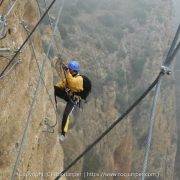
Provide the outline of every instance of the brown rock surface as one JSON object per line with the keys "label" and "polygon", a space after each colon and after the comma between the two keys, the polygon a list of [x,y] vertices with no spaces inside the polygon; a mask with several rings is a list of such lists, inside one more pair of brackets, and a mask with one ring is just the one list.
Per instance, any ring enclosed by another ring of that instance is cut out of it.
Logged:
{"label": "brown rock surface", "polygon": [[[43,172],[45,174],[44,179],[54,179],[55,175],[63,168],[63,159],[64,157],[62,148],[57,139],[57,128],[54,134],[51,134],[43,132],[45,127],[44,122],[44,117],[50,117],[52,122],[50,123],[55,123],[56,116],[53,110],[53,107],[43,86],[41,81],[36,93],[37,83],[39,79],[39,74],[32,51],[28,42],[18,57],[21,59],[22,63],[18,65],[5,77],[0,81],[0,102],[1,106],[0,123],[0,179],[10,179],[19,150],[20,152],[19,161],[17,164],[17,174],[16,179],[25,179],[25,175],[27,179],[40,179]],[[6,38],[2,39],[0,42],[0,47],[6,47],[14,49],[19,47],[25,39],[27,35],[26,33],[20,24],[20,20],[24,20],[32,27],[34,26],[39,18],[37,8],[37,4],[33,1],[23,0],[25,1],[18,1],[16,5],[7,20],[8,24],[8,28],[12,29],[11,34],[7,34]],[[45,57],[42,47],[42,42],[41,37],[38,31],[33,34],[32,39],[37,55],[39,65]],[[47,58],[44,68],[45,75],[44,80],[49,91],[53,99],[53,73]],[[2,70],[6,65],[9,60],[1,58],[0,61],[0,66]],[[8,5],[8,1],[4,1],[1,10],[4,10]],[[26,126],[27,130],[24,136],[24,140],[21,147],[21,142]]]}

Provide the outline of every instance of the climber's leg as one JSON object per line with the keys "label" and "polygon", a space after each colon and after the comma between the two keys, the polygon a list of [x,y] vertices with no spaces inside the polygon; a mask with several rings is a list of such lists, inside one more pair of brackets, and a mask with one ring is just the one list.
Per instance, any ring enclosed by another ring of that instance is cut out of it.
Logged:
{"label": "climber's leg", "polygon": [[61,129],[62,131],[62,135],[66,136],[65,135],[66,131],[67,133],[68,128],[69,127],[67,127],[69,122],[68,121],[69,114],[72,112],[74,105],[74,103],[70,101],[68,101],[65,108],[63,116]]}
{"label": "climber's leg", "polygon": [[56,96],[57,97],[61,98],[68,102],[69,100],[69,98],[65,90],[66,89],[62,89],[57,86],[54,86],[54,92],[55,100],[56,104],[57,102]]}

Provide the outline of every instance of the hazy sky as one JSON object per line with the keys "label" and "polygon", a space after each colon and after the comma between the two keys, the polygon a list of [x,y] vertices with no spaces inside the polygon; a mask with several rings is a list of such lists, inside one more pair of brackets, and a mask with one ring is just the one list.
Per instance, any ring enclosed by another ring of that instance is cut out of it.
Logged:
{"label": "hazy sky", "polygon": [[180,0],[173,0],[174,4],[175,12],[175,22],[177,26],[180,22]]}

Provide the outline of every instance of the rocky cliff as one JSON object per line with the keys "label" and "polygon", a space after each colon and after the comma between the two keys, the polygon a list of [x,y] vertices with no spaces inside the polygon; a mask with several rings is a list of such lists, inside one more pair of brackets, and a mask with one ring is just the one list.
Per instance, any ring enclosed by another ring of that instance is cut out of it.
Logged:
{"label": "rocky cliff", "polygon": [[[44,118],[49,117],[54,124],[56,118],[53,107],[41,80],[38,86],[39,78],[40,78],[37,66],[33,52],[29,42],[27,44],[20,54],[15,60],[20,59],[22,62],[15,67],[7,76],[0,80],[0,102],[1,106],[0,121],[0,179],[10,179],[14,168],[16,169],[15,174],[17,179],[39,179],[44,175],[44,179],[52,179],[56,176],[53,174],[63,168],[63,151],[57,139],[57,131],[53,134],[42,131],[45,129],[44,122]],[[13,10],[7,19],[7,23],[8,32],[5,38],[0,41],[0,48],[9,48],[12,50],[16,50],[23,42],[28,35],[22,26],[20,21],[24,20],[31,28],[35,25],[39,18],[39,14],[36,2],[25,0],[23,1],[17,1],[17,2]],[[48,60],[46,57],[42,47],[42,39],[39,31],[37,30],[32,37],[32,41],[34,45],[37,58],[40,68],[42,64],[42,62],[45,58],[45,63],[43,71],[45,72],[43,78],[48,89],[53,99],[53,74]],[[6,66],[9,60],[5,57],[12,58],[13,52],[11,51],[4,52],[0,52],[0,64],[1,69]],[[4,1],[0,7],[0,11],[5,14],[7,9],[9,8],[9,1]],[[20,158],[16,161],[18,153]],[[17,163],[15,168],[15,160]]]}

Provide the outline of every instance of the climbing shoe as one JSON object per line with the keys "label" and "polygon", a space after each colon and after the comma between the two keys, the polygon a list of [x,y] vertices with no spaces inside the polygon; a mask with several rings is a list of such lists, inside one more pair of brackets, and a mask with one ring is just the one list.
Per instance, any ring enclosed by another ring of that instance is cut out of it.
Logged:
{"label": "climbing shoe", "polygon": [[66,138],[66,136],[61,134],[59,134],[59,139],[60,141],[64,141]]}

